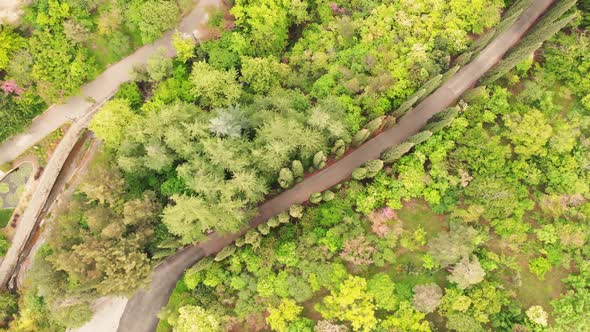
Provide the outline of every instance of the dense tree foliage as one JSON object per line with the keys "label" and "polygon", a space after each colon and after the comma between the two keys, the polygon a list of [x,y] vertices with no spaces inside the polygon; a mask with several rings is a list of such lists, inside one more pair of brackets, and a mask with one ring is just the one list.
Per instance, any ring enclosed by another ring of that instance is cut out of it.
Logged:
{"label": "dense tree foliage", "polygon": [[[315,323],[315,331],[426,331],[447,329],[453,331],[519,330],[540,331],[546,329],[557,331],[584,330],[586,325],[588,253],[584,248],[589,236],[589,182],[587,138],[589,134],[586,94],[578,85],[584,84],[584,66],[567,72],[561,68],[580,66],[586,59],[580,52],[588,47],[572,42],[586,36],[575,31],[559,35],[543,48],[546,55],[542,62],[516,68],[495,84],[472,91],[458,105],[431,122],[444,121],[444,125],[411,139],[408,146],[386,152],[383,156],[392,166],[367,164],[355,171],[354,179],[337,190],[333,201],[321,202],[321,195],[312,195],[310,201],[315,203],[300,214],[295,224],[281,224],[279,218],[270,220],[267,228],[256,236],[251,230],[232,252],[219,260],[204,260],[187,272],[181,284],[191,285],[181,293],[192,301],[215,308],[221,321],[229,327],[245,329],[257,326],[267,310],[274,315],[265,327],[278,331],[312,331],[304,328],[306,319],[316,316],[307,309],[311,303],[322,318]],[[290,164],[283,164],[278,182],[284,187],[292,186],[296,177]],[[425,313],[435,313],[437,318],[428,321]],[[375,168],[372,179],[366,176],[369,168]],[[192,278],[192,269],[198,269],[198,278]],[[431,220],[424,216],[424,210],[432,215]],[[542,288],[566,290],[559,293]]]}
{"label": "dense tree foliage", "polygon": [[[233,245],[187,269],[161,318],[161,330],[204,330],[349,331],[466,331],[536,329],[551,325],[558,331],[571,329],[588,301],[585,292],[589,209],[588,118],[585,85],[587,45],[575,43],[587,37],[574,28],[552,40],[545,48],[547,57],[529,58],[494,84],[469,91],[464,100],[428,121],[427,128],[354,171],[351,182],[310,196],[308,205],[297,205],[249,231]],[[230,12],[235,19],[219,28],[220,38],[194,46],[178,35],[173,40],[180,57],[173,61],[156,56],[98,114],[90,128],[105,142],[103,157],[91,170],[76,197],[59,217],[45,250],[37,259],[30,296],[40,302],[42,317],[29,319],[27,296],[21,297],[23,315],[13,325],[17,326],[26,318],[38,325],[74,326],[87,316],[89,300],[101,294],[127,294],[146,282],[150,267],[181,246],[203,240],[211,231],[234,232],[246,227],[259,202],[343,155],[349,146],[359,146],[397,120],[384,114],[398,109],[401,117],[457,69],[452,60],[471,45],[471,37],[497,24],[503,2],[490,0],[472,1],[248,1],[236,1]],[[165,27],[176,7],[170,3],[169,14],[145,16],[151,26],[144,26],[135,37],[151,39],[151,28]],[[558,292],[532,297],[530,291],[544,279],[557,289],[565,287],[564,295],[554,302]],[[169,2],[164,0],[146,4],[138,0],[125,16]],[[82,29],[68,23],[69,41],[83,39]],[[102,20],[106,30],[116,17]],[[564,285],[558,279],[572,272]],[[124,24],[141,25],[131,19]]]}
{"label": "dense tree foliage", "polygon": [[[104,0],[92,1],[70,0],[42,0],[33,2],[25,8],[25,14],[19,26],[0,25],[0,84],[14,83],[19,88],[12,92],[0,88],[0,115],[3,120],[0,124],[0,142],[20,131],[48,104],[64,101],[66,97],[77,94],[81,85],[96,76],[109,65],[129,54],[137,47],[152,42],[160,36],[163,31],[173,28],[187,7],[187,1],[183,0],[140,1],[136,0]],[[191,50],[187,44],[183,50]]]}

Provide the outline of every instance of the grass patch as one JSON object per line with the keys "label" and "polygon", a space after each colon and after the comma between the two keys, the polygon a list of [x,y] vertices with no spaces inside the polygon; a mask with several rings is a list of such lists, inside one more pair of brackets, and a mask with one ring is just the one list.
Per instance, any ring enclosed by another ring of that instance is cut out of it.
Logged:
{"label": "grass patch", "polygon": [[426,231],[428,240],[440,232],[444,232],[448,230],[448,221],[446,216],[442,215],[438,215],[432,211],[428,205],[424,201],[418,200],[413,200],[405,203],[402,209],[396,211],[398,217],[403,223],[405,230],[414,230],[421,226]]}
{"label": "grass patch", "polygon": [[551,301],[560,297],[560,294],[565,291],[564,284],[560,281],[569,275],[569,272],[559,266],[559,268],[553,267],[550,271],[546,273],[543,281],[539,280],[536,275],[535,275],[528,270],[528,261],[521,261],[521,283],[520,287],[516,288],[516,298],[519,303],[521,303],[523,308],[528,308],[534,305],[541,305],[549,314],[552,310]]}
{"label": "grass patch", "polygon": [[14,209],[0,209],[0,228],[5,228],[8,223],[14,211]]}

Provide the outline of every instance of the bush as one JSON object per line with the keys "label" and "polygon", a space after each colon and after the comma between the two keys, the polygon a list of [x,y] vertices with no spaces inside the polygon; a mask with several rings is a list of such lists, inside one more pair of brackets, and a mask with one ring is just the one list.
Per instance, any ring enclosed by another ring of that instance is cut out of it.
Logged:
{"label": "bush", "polygon": [[322,200],[322,194],[318,192],[319,193],[313,193],[310,197],[309,199],[310,203],[315,204],[319,204]]}
{"label": "bush", "polygon": [[386,163],[391,163],[399,159],[405,154],[410,151],[415,144],[408,142],[404,142],[394,147],[392,147],[384,151],[381,155],[381,160],[382,160]]}
{"label": "bush", "polygon": [[352,174],[352,178],[355,180],[360,180],[358,181],[365,179],[367,176],[367,169],[363,167],[360,167],[353,170]]}
{"label": "bush", "polygon": [[0,256],[5,256],[11,244],[9,240],[7,239],[5,235],[0,233]]}

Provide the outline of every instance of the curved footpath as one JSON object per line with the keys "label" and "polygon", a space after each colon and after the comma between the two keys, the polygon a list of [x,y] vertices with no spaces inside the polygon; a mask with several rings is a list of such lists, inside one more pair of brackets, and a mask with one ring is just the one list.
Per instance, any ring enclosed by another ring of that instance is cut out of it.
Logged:
{"label": "curved footpath", "polygon": [[478,79],[503,57],[508,50],[515,45],[518,41],[555,0],[535,0],[511,27],[492,41],[473,61],[462,69],[410,112],[403,116],[397,125],[383,132],[340,160],[290,189],[269,200],[260,207],[257,216],[250,222],[250,226],[235,234],[212,234],[206,242],[184,248],[156,267],[153,273],[152,280],[147,289],[138,290],[134,296],[128,303],[119,324],[118,332],[142,332],[155,331],[158,323],[158,313],[166,303],[177,281],[185,270],[205,256],[216,253],[242,235],[251,227],[255,227],[283,211],[287,210],[291,205],[306,201],[312,193],[324,191],[348,178],[354,169],[371,159],[378,159],[382,151],[398,144],[419,131],[431,117],[454,103],[467,90],[475,85]]}
{"label": "curved footpath", "polygon": [[[80,95],[68,99],[65,104],[55,105],[50,106],[44,113],[35,118],[29,128],[25,131],[0,144],[0,164],[12,161],[46,136],[59,128],[64,124],[74,119],[88,114],[96,102],[104,101],[113,90],[117,89],[119,85],[131,79],[131,72],[135,66],[145,64],[150,56],[156,53],[161,49],[165,49],[165,55],[171,57],[176,54],[171,42],[174,31],[168,31],[159,39],[153,43],[140,48],[132,54],[106,69],[101,75],[91,82],[83,86]],[[198,0],[199,2],[191,12],[181,20],[176,29],[182,33],[192,33],[198,26],[207,22],[208,18],[207,7],[221,7],[221,0]]]}

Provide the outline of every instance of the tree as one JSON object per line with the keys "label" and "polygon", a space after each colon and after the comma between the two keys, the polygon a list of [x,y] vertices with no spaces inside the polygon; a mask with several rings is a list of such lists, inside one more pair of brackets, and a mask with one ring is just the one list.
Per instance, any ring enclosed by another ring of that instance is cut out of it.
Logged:
{"label": "tree", "polygon": [[282,168],[280,172],[279,173],[279,177],[278,181],[281,187],[285,189],[289,188],[293,185],[294,181],[294,179],[293,172],[288,168]]}
{"label": "tree", "polygon": [[155,54],[154,54],[148,58],[146,69],[151,82],[159,82],[163,80],[172,73],[173,67],[173,59],[166,57],[163,51],[161,51]]}
{"label": "tree", "polygon": [[106,146],[110,148],[116,148],[121,144],[127,133],[127,129],[138,117],[131,109],[128,101],[123,99],[114,99],[105,103],[93,118],[88,128],[93,131],[100,139],[104,141]]}
{"label": "tree", "polygon": [[364,128],[360,130],[352,137],[352,145],[355,146],[359,146],[367,140],[371,134],[371,132],[367,129]]}
{"label": "tree", "polygon": [[281,54],[287,44],[288,34],[288,30],[290,23],[287,15],[288,11],[286,7],[287,3],[274,0],[270,1],[258,0],[236,0],[230,12],[236,19],[235,22],[236,26],[245,30],[248,34],[238,34],[234,35],[235,41],[234,42],[242,55],[261,56],[267,56],[275,54]]}
{"label": "tree", "polygon": [[364,278],[353,276],[349,276],[340,286],[337,290],[332,290],[329,296],[325,297],[322,302],[316,305],[316,309],[325,319],[338,319],[350,322],[354,331],[369,331],[376,327],[377,321],[375,314],[375,305],[371,296],[367,291],[367,283]]}
{"label": "tree", "polygon": [[180,12],[178,7],[176,1],[162,0],[156,0],[147,2],[140,0],[131,0],[125,13],[127,18],[125,22],[132,31],[140,32],[142,44],[147,44],[156,40],[163,31],[173,28],[178,20]]}
{"label": "tree", "polygon": [[381,309],[391,311],[395,310],[398,304],[398,301],[395,292],[395,284],[387,274],[383,273],[379,273],[374,275],[368,280],[367,287],[367,291],[375,300],[375,304],[378,309]]}
{"label": "tree", "polygon": [[215,69],[205,62],[200,61],[194,63],[190,79],[193,85],[192,91],[194,95],[200,102],[204,106],[220,107],[235,104],[241,93],[240,85],[235,80],[236,75],[235,70],[224,71]]}
{"label": "tree", "polygon": [[484,75],[480,81],[484,85],[490,85],[528,57],[537,49],[541,46],[544,41],[548,39],[565,26],[574,18],[574,14],[558,20],[557,19],[577,1],[571,0],[560,2],[549,10],[525,36],[500,62]]}
{"label": "tree", "polygon": [[316,323],[316,324],[314,328],[314,332],[348,332],[349,330],[348,326],[336,324],[330,321],[326,320],[321,320]]}
{"label": "tree", "polygon": [[181,242],[185,244],[193,243],[204,238],[204,234],[211,230],[228,231],[237,231],[243,222],[241,211],[234,210],[237,202],[229,204],[229,202],[221,203],[211,203],[204,201],[201,197],[183,196],[175,195],[170,198],[176,203],[166,207],[163,212],[163,222],[171,233],[181,237]]}
{"label": "tree", "polygon": [[314,168],[318,169],[318,170],[322,168],[326,165],[327,158],[324,153],[323,151],[320,151],[316,153],[313,158],[313,164]]}
{"label": "tree", "polygon": [[405,154],[411,150],[415,145],[415,144],[408,142],[403,142],[403,143],[385,150],[381,155],[381,160],[382,160],[386,163],[392,163],[399,159]]}
{"label": "tree", "polygon": [[405,141],[407,142],[416,145],[420,144],[424,142],[429,139],[432,135],[431,131],[426,130],[418,133],[410,137]]}
{"label": "tree", "polygon": [[90,167],[89,171],[84,180],[80,185],[80,190],[88,197],[89,201],[96,201],[102,204],[107,204],[112,207],[118,207],[121,203],[125,185],[125,181],[120,171],[109,164],[105,156],[100,156]]}
{"label": "tree", "polygon": [[505,135],[512,143],[515,146],[514,151],[526,158],[534,156],[543,156],[547,153],[546,144],[552,136],[552,128],[543,114],[539,111],[535,109],[531,109],[523,115],[515,114],[505,115],[503,118],[505,126],[509,130]]}
{"label": "tree", "polygon": [[548,324],[548,315],[545,311],[543,307],[539,305],[534,305],[536,306],[531,306],[526,312],[527,317],[534,323],[539,325],[545,328]]}
{"label": "tree", "polygon": [[446,109],[439,113],[433,116],[428,122],[424,129],[433,133],[437,132],[450,125],[459,112],[459,107],[452,107]]}
{"label": "tree", "polygon": [[0,322],[6,322],[11,319],[13,315],[17,313],[18,309],[16,296],[8,292],[2,291],[0,293]]}
{"label": "tree", "polygon": [[33,57],[34,63],[31,69],[31,74],[33,79],[37,85],[37,91],[46,102],[51,103],[60,100],[77,92],[80,86],[89,78],[94,76],[96,69],[94,58],[86,48],[77,47],[63,32],[46,30],[36,30],[29,41],[30,48],[30,52]]}
{"label": "tree", "polygon": [[209,122],[209,130],[216,135],[222,137],[238,138],[242,135],[242,131],[249,127],[249,123],[246,117],[240,110],[239,104],[233,106],[229,106],[225,109],[216,109],[217,116],[210,119]]}
{"label": "tree", "polygon": [[439,306],[443,294],[441,289],[438,285],[434,283],[426,284],[418,285],[414,286],[413,291],[414,292],[413,301],[414,308],[419,311],[427,314],[432,312]]}
{"label": "tree", "polygon": [[196,331],[219,332],[223,331],[221,324],[215,316],[199,306],[191,305],[186,305],[178,309],[179,315],[177,322],[173,324],[174,332],[191,332]]}
{"label": "tree", "polygon": [[367,178],[367,169],[364,167],[359,167],[355,169],[354,169],[351,176],[353,179],[359,181],[364,179]]}
{"label": "tree", "polygon": [[552,266],[551,265],[547,258],[543,257],[536,257],[538,258],[531,259],[529,262],[528,267],[529,265],[529,270],[537,276],[540,280],[544,280],[545,274],[549,271],[550,271]]}
{"label": "tree", "polygon": [[125,239],[109,240],[99,240],[94,238],[86,237],[83,243],[72,246],[71,251],[58,251],[47,258],[58,271],[62,270],[68,273],[68,278],[73,282],[88,285],[102,295],[126,295],[131,293],[137,288],[147,283],[151,270],[150,261],[146,254],[140,251],[138,245],[134,241]]}
{"label": "tree", "polygon": [[462,332],[483,332],[485,331],[482,327],[480,323],[477,322],[474,318],[462,313],[455,313],[447,316],[447,322],[446,326],[449,330],[453,331]]}
{"label": "tree", "polygon": [[176,55],[178,60],[184,63],[195,57],[194,51],[195,47],[195,43],[194,39],[190,36],[183,36],[180,32],[176,32],[173,36],[172,43],[176,51]]}
{"label": "tree", "polygon": [[457,225],[451,229],[451,231],[447,233],[440,233],[436,237],[431,239],[428,243],[428,253],[439,263],[441,267],[446,267],[457,262],[462,258],[471,254],[475,247],[475,240],[478,232],[473,228],[469,226]]}
{"label": "tree", "polygon": [[425,319],[425,314],[414,310],[409,302],[403,300],[400,304],[398,309],[391,315],[387,316],[381,324],[381,326],[389,331],[420,332],[429,332],[431,331],[429,323]]}
{"label": "tree", "polygon": [[289,323],[294,321],[297,319],[303,308],[297,305],[295,301],[290,299],[282,299],[278,307],[272,307],[268,308],[269,316],[265,319],[270,326],[273,331],[282,332],[287,332],[288,330]]}
{"label": "tree", "polygon": [[304,175],[304,168],[300,160],[293,160],[291,164],[291,170],[293,174],[293,175],[297,181],[301,181],[303,179]]}
{"label": "tree", "polygon": [[483,281],[485,274],[485,272],[481,266],[478,259],[475,256],[471,259],[465,256],[464,256],[461,261],[454,266],[451,274],[448,278],[449,281],[456,283],[458,288],[463,289]]}
{"label": "tree", "polygon": [[242,75],[241,80],[249,85],[254,92],[258,94],[263,94],[267,93],[272,89],[279,86],[286,80],[290,73],[290,70],[288,65],[280,63],[274,59],[269,57],[265,58],[261,58],[241,57],[242,66],[241,73]]}
{"label": "tree", "polygon": [[24,39],[16,33],[14,31],[9,25],[0,25],[0,70],[6,69],[9,64],[9,61],[13,54],[24,45]]}
{"label": "tree", "polygon": [[364,167],[367,170],[366,177],[371,178],[376,176],[383,168],[384,164],[382,160],[376,159],[378,160],[370,160],[365,163]]}
{"label": "tree", "polygon": [[364,235],[360,235],[360,236],[346,240],[344,247],[340,255],[345,260],[356,265],[369,265],[373,263],[373,255],[376,251],[375,247],[371,243],[367,241]]}

